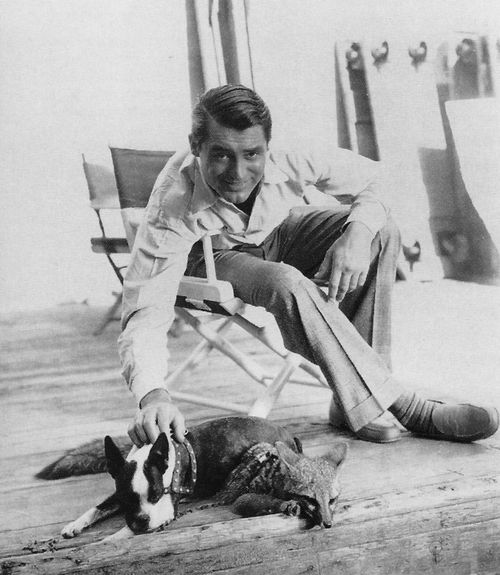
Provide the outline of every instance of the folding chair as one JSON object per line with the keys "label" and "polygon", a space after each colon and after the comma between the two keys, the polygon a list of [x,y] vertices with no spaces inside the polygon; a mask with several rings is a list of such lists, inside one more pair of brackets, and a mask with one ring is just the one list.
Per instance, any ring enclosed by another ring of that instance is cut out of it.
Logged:
{"label": "folding chair", "polygon": [[[97,216],[101,233],[101,237],[91,237],[91,248],[93,252],[104,254],[109,262],[120,283],[123,284],[122,268],[127,267],[120,265],[115,259],[117,254],[130,253],[126,237],[111,237],[107,235],[104,222],[103,211],[110,210],[116,211],[120,208],[114,174],[111,169],[103,165],[87,162],[84,154],[82,154],[83,167],[89,191],[90,204]],[[121,291],[112,293],[115,295],[115,301],[106,313],[104,318],[94,333],[95,336],[101,334],[109,323],[114,320],[121,303]]]}
{"label": "folding chair", "polygon": [[[176,313],[200,335],[202,340],[191,353],[166,379],[170,393],[175,400],[241,413],[263,417],[268,415],[287,382],[323,387],[328,385],[320,369],[297,354],[287,351],[280,337],[267,325],[260,326],[249,320],[244,313],[252,307],[235,297],[230,283],[217,280],[210,236],[209,231],[202,239],[207,272],[206,278],[184,276],[180,283],[176,301]],[[236,363],[255,381],[262,386],[262,392],[248,405],[181,391],[181,375],[200,364],[213,349],[217,349]],[[132,246],[145,202],[144,187],[135,193],[132,183],[142,182],[142,173],[151,193],[149,168],[151,160],[145,151],[119,150],[111,148],[123,218],[129,241]],[[282,365],[277,373],[270,373],[249,356],[240,350],[224,336],[234,323],[239,326],[282,358]],[[128,181],[129,162],[134,164],[134,173]],[[299,367],[305,372],[305,376],[294,376]],[[213,327],[209,324],[215,321],[217,325]]]}

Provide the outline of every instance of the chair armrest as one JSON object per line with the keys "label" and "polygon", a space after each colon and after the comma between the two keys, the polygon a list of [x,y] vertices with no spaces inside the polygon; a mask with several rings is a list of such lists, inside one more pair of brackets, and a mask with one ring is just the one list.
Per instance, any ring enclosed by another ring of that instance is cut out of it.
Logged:
{"label": "chair armrest", "polygon": [[225,302],[234,298],[233,286],[228,282],[220,280],[209,281],[205,278],[201,278],[188,276],[184,276],[179,283],[178,296],[184,297],[188,299],[202,301],[206,300],[216,302]]}

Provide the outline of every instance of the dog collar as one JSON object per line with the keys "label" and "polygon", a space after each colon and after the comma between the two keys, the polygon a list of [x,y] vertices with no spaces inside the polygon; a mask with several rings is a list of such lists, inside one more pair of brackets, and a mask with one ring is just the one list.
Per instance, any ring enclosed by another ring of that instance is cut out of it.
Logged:
{"label": "dog collar", "polygon": [[[186,438],[183,443],[173,442],[175,453],[175,464],[171,483],[169,487],[165,488],[165,493],[170,493],[184,495],[189,495],[193,493],[196,484],[197,476],[197,464],[195,455],[192,446]],[[189,467],[186,471],[183,460],[187,454]]]}

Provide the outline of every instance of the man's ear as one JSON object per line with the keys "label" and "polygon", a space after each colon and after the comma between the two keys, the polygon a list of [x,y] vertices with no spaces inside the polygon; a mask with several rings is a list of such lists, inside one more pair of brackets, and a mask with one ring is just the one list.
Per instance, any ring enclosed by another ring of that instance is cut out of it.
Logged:
{"label": "man's ear", "polygon": [[199,157],[199,146],[198,142],[194,139],[193,134],[189,134],[189,141],[191,152],[195,157]]}
{"label": "man's ear", "polygon": [[110,436],[106,436],[104,442],[105,452],[107,463],[108,470],[112,477],[115,479],[125,464],[125,460],[122,454]]}
{"label": "man's ear", "polygon": [[149,466],[153,466],[157,468],[163,476],[168,466],[169,446],[168,440],[166,435],[163,431],[157,439],[151,448],[150,452],[148,456],[146,464]]}
{"label": "man's ear", "polygon": [[333,446],[327,454],[323,456],[326,459],[335,465],[339,473],[345,461],[348,451],[348,447],[347,443],[343,442],[337,444]]}

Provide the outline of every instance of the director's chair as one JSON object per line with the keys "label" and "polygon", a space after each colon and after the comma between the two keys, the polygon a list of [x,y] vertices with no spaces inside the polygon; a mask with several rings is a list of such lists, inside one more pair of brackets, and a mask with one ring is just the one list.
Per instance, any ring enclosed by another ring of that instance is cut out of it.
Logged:
{"label": "director's chair", "polygon": [[[234,296],[232,284],[217,279],[210,235],[218,232],[208,232],[202,239],[207,274],[206,278],[184,276],[180,283],[176,301],[176,313],[201,336],[201,341],[190,354],[166,379],[172,397],[177,400],[239,413],[265,417],[269,414],[287,382],[312,386],[329,387],[320,369],[299,355],[286,350],[276,326],[272,326],[265,322],[262,326],[249,319],[250,306]],[[200,364],[214,348],[231,359],[262,387],[261,393],[248,405],[181,391],[181,375]],[[131,247],[154,183],[152,179],[152,157],[158,157],[159,152],[115,148],[110,147],[126,233]],[[271,373],[234,345],[225,335],[233,325],[237,325],[250,335],[260,341],[282,359],[281,366],[276,373]],[[295,374],[299,369],[303,372],[302,376]]]}
{"label": "director's chair", "polygon": [[[93,252],[104,254],[120,283],[123,284],[123,270],[126,266],[118,262],[119,254],[128,254],[129,250],[127,239],[123,236],[119,237],[110,236],[105,223],[105,213],[117,212],[120,208],[114,174],[112,170],[106,166],[100,164],[88,162],[84,154],[82,154],[83,168],[88,188],[90,204],[97,217],[101,236],[91,237],[91,248]],[[109,323],[114,320],[120,308],[122,295],[121,290],[113,293],[115,300],[106,313],[103,319],[93,334],[100,335]]]}

